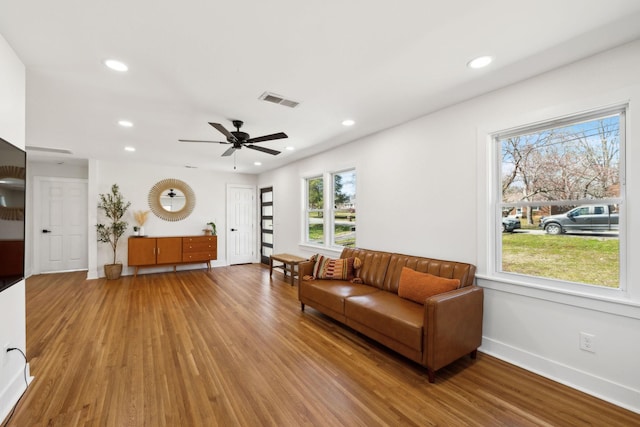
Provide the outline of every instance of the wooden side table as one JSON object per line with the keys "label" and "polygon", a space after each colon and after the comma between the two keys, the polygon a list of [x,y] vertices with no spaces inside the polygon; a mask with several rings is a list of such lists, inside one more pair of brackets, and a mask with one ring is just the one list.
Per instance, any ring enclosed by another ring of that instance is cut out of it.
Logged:
{"label": "wooden side table", "polygon": [[[294,283],[294,278],[296,274],[296,267],[300,263],[308,260],[308,259],[289,254],[283,253],[285,254],[276,254],[270,256],[270,276],[272,276],[273,268],[279,268],[283,270],[286,280],[287,273],[290,272],[290,277],[291,287]],[[282,263],[281,265],[274,265],[274,261]]]}

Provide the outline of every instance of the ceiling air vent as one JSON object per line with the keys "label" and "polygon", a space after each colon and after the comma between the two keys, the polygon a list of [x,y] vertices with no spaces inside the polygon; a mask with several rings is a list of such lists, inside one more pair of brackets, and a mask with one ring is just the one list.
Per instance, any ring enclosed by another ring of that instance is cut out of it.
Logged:
{"label": "ceiling air vent", "polygon": [[62,154],[73,154],[71,150],[65,149],[61,149],[44,147],[32,146],[27,146],[25,147],[27,151],[37,151],[53,153]]}
{"label": "ceiling air vent", "polygon": [[269,102],[285,106],[290,108],[294,108],[299,105],[299,102],[287,99],[279,95],[272,93],[268,92],[264,92],[259,98],[260,99]]}

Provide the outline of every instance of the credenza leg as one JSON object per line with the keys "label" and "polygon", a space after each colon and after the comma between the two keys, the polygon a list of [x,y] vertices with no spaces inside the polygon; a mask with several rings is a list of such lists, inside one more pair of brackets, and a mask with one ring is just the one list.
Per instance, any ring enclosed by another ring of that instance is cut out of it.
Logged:
{"label": "credenza leg", "polygon": [[428,379],[429,383],[434,383],[435,381],[435,371],[431,369],[427,369]]}

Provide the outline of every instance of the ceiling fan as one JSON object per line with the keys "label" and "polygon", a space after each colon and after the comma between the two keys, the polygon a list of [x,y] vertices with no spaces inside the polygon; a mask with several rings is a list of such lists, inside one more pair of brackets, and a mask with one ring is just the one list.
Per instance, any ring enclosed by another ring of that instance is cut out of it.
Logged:
{"label": "ceiling fan", "polygon": [[279,139],[288,138],[286,134],[282,132],[251,138],[249,134],[240,130],[244,122],[236,119],[231,122],[236,129],[236,131],[229,131],[222,125],[218,123],[213,123],[209,122],[209,124],[220,132],[226,137],[226,142],[220,141],[185,140],[178,140],[182,142],[213,143],[228,144],[232,144],[232,146],[225,151],[221,156],[229,156],[243,147],[274,155],[280,154],[280,151],[275,150],[259,146],[253,145],[255,143]]}

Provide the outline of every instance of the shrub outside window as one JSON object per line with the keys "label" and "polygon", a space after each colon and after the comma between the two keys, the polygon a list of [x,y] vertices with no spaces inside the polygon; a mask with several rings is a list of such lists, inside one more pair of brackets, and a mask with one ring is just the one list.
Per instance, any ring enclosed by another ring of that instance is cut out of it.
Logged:
{"label": "shrub outside window", "polygon": [[496,219],[497,239],[497,271],[573,283],[620,289],[621,285],[621,240],[623,236],[624,171],[625,107],[618,107],[499,133],[494,135],[498,156]]}

